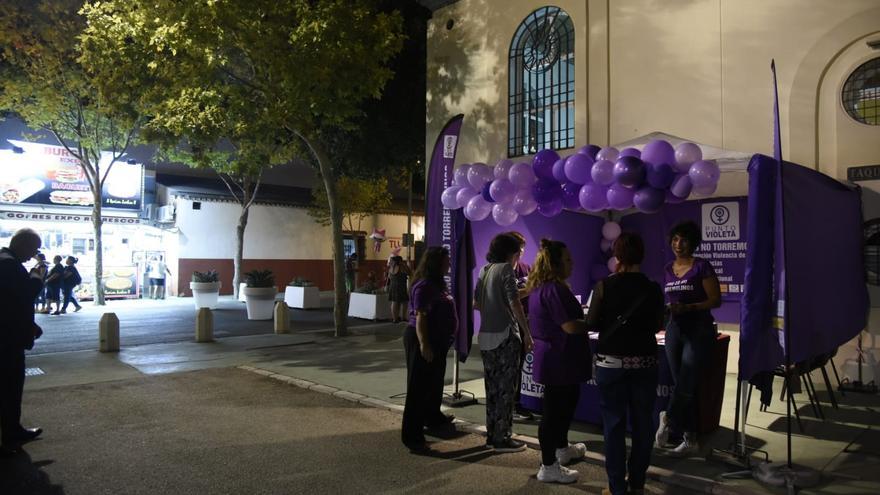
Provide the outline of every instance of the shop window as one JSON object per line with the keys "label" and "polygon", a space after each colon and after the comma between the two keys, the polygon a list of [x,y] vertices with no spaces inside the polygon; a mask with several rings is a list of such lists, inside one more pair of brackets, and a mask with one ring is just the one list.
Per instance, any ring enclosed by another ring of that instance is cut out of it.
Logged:
{"label": "shop window", "polygon": [[575,35],[572,21],[566,12],[559,8],[547,6],[537,9],[527,16],[518,28],[511,42],[509,54],[509,102],[508,156],[513,157],[532,154],[544,148],[561,149],[574,147],[574,106],[575,100],[574,47]]}
{"label": "shop window", "polygon": [[880,125],[880,57],[871,60],[861,65],[847,78],[842,91],[842,103],[849,116],[861,123],[871,125]]}

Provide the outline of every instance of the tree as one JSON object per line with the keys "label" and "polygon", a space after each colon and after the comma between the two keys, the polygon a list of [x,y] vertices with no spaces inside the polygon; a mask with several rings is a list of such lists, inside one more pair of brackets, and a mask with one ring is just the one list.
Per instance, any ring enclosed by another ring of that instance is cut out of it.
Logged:
{"label": "tree", "polygon": [[[167,109],[165,119],[185,122],[189,134],[204,142],[217,142],[228,129],[253,139],[258,136],[248,126],[262,127],[279,145],[277,156],[292,157],[303,151],[317,167],[327,195],[332,235],[335,295],[334,315],[337,335],[345,335],[347,300],[344,285],[342,210],[337,193],[338,167],[323,145],[322,136],[337,129],[352,129],[352,122],[362,114],[361,104],[368,98],[377,98],[392,72],[385,64],[402,48],[401,19],[397,13],[379,13],[373,0],[293,0],[280,2],[274,0],[181,2],[173,0],[108,0],[84,8],[89,24],[84,40],[84,61],[122,84],[137,85],[143,92],[137,103]],[[252,118],[230,121],[223,111],[229,109]],[[296,137],[299,146],[289,140]]]}
{"label": "tree", "polygon": [[[102,190],[106,179],[114,164],[124,155],[136,136],[142,120],[133,106],[118,103],[129,99],[120,94],[120,98],[99,91],[93,77],[80,65],[77,39],[85,26],[85,19],[77,14],[82,2],[75,0],[9,0],[0,11],[0,110],[18,115],[30,128],[47,131],[77,160],[88,182],[93,200],[92,221],[95,239],[95,304],[104,305],[102,223]],[[102,151],[109,152],[109,160],[102,161]]]}
{"label": "tree", "polygon": [[[351,232],[361,231],[361,224],[364,219],[377,213],[391,205],[392,197],[388,190],[388,181],[384,177],[370,180],[342,176],[337,183],[337,195],[343,214],[343,225]],[[326,193],[322,187],[312,189],[313,205],[308,212],[319,224],[326,226],[331,225],[330,213]]]}

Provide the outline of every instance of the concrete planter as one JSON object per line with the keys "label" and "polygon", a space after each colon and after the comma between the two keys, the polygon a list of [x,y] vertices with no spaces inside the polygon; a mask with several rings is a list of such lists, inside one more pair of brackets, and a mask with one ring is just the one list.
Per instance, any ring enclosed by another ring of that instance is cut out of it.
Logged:
{"label": "concrete planter", "polygon": [[204,307],[213,309],[217,307],[218,301],[219,291],[221,287],[221,282],[217,281],[218,282],[191,282],[190,285],[193,295],[196,309]]}
{"label": "concrete planter", "polygon": [[312,286],[301,287],[293,286],[286,287],[284,300],[287,305],[292,308],[304,309],[321,308],[321,303],[320,292],[318,287]]}
{"label": "concrete planter", "polygon": [[350,298],[348,316],[353,317],[371,320],[387,320],[391,318],[390,305],[387,294],[368,294],[352,292]]}
{"label": "concrete planter", "polygon": [[273,318],[273,310],[277,291],[275,287],[262,288],[254,287],[244,287],[241,292],[245,296],[248,320],[268,320]]}

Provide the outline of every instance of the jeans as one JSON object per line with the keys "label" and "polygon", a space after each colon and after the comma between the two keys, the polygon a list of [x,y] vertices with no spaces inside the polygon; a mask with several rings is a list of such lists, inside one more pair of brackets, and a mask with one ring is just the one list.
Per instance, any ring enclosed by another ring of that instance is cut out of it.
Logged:
{"label": "jeans", "polygon": [[71,302],[77,308],[81,307],[76,298],[74,294],[74,287],[63,286],[64,304],[60,311],[66,311],[67,307]]}
{"label": "jeans", "polygon": [[665,337],[665,346],[669,367],[675,384],[675,388],[668,406],[667,416],[672,425],[677,429],[689,432],[697,432],[696,412],[699,378],[704,372],[713,352],[716,337],[711,318],[695,318],[691,320],[679,320],[671,319],[667,325]]}
{"label": "jeans", "polygon": [[549,466],[556,462],[555,449],[568,447],[568,432],[579,398],[581,384],[574,384],[570,385],[544,385],[543,408],[538,434],[542,457],[542,464]]}
{"label": "jeans", "polygon": [[516,375],[521,375],[520,357],[522,352],[522,342],[517,335],[512,334],[497,348],[480,352],[484,366],[486,398],[486,425],[488,442],[494,444],[500,443],[512,437],[513,414],[519,382]]}
{"label": "jeans", "polygon": [[442,399],[447,355],[450,343],[433,342],[429,343],[434,355],[433,361],[429,363],[422,357],[418,338],[414,327],[410,326],[405,330],[403,339],[407,364],[407,384],[405,406],[402,421],[402,428],[401,439],[404,444],[411,447],[425,443],[423,427],[439,424],[445,421],[445,417],[440,410]]}
{"label": "jeans", "polygon": [[[625,494],[627,490],[627,471],[630,489],[643,489],[654,441],[653,422],[653,415],[658,379],[658,367],[632,369],[596,367],[596,381],[599,388],[600,405],[604,432],[606,464],[606,469],[611,493],[615,495]],[[631,427],[631,439],[632,446],[627,467],[625,437],[628,417]]]}

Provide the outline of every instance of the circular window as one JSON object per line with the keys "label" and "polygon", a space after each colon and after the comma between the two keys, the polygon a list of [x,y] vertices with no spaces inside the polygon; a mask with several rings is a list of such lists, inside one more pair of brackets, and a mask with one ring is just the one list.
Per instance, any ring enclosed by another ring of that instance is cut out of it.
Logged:
{"label": "circular window", "polygon": [[847,79],[842,90],[842,103],[847,113],[854,119],[862,123],[870,125],[880,125],[880,58],[875,58],[858,67]]}

